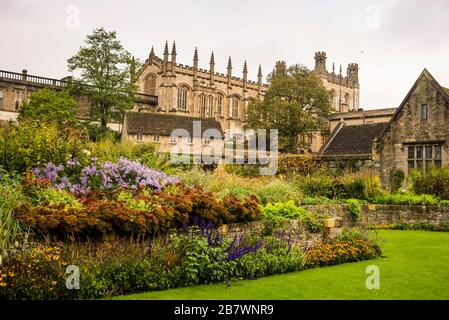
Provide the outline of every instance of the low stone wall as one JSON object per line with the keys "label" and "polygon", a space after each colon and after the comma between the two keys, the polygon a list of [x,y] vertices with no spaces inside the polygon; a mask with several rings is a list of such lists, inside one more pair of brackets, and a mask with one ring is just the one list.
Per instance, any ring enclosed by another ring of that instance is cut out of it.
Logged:
{"label": "low stone wall", "polygon": [[[368,205],[361,205],[361,218],[360,223],[365,226],[374,225],[388,225],[396,223],[408,223],[412,224],[417,223],[426,223],[438,226],[442,226],[449,221],[449,207],[429,206],[388,205],[378,205],[370,204]],[[340,219],[342,227],[346,228],[354,226],[354,223],[348,210],[348,205],[310,205],[308,206],[302,206],[308,211],[316,213],[325,213]]]}
{"label": "low stone wall", "polygon": [[255,221],[244,224],[237,224],[221,225],[220,232],[229,236],[254,234],[261,235],[266,235],[271,234],[276,235],[283,234],[285,238],[290,236],[292,240],[304,247],[309,247],[316,244],[333,240],[341,233],[341,228],[350,228],[357,225],[362,227],[373,226],[390,225],[396,223],[407,223],[411,224],[420,223],[426,223],[441,227],[449,221],[449,207],[427,206],[385,205],[361,205],[361,218],[358,223],[354,223],[348,209],[349,205],[307,205],[302,207],[311,212],[328,214],[330,218],[323,221],[323,229],[318,233],[311,233],[305,222],[298,220],[287,220],[282,222],[277,226],[273,228],[269,221]]}
{"label": "low stone wall", "polygon": [[262,235],[266,235],[270,234],[275,235],[282,235],[286,238],[291,237],[291,239],[294,243],[298,243],[303,247],[309,247],[316,244],[335,239],[336,236],[340,234],[341,230],[338,226],[331,224],[331,226],[323,226],[322,230],[318,233],[313,233],[308,229],[307,224],[300,220],[286,220],[281,222],[281,223],[273,229],[269,221],[255,221],[244,224],[236,224],[222,225],[220,228],[220,232],[229,236],[253,234]]}

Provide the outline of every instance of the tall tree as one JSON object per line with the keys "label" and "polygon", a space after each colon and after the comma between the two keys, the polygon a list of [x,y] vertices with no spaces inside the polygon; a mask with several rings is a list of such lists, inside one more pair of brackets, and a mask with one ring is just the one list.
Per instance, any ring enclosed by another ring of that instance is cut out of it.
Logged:
{"label": "tall tree", "polygon": [[245,127],[252,129],[278,129],[280,147],[286,152],[295,153],[298,149],[298,138],[300,134],[304,134],[312,132],[326,132],[328,127],[327,119],[331,112],[331,105],[330,96],[323,85],[320,79],[305,67],[301,65],[294,65],[284,70],[274,71],[268,78],[270,86],[265,95],[263,100],[255,100],[250,103],[246,112]]}
{"label": "tall tree", "polygon": [[135,99],[136,85],[136,71],[139,66],[139,62],[127,51],[123,47],[118,39],[115,31],[109,32],[101,28],[94,30],[92,34],[87,36],[86,46],[80,48],[77,54],[68,59],[68,67],[69,71],[80,72],[81,79],[73,81],[74,88],[80,95],[86,95],[90,100],[92,108],[92,120],[100,120],[102,129],[106,129],[107,124],[111,119],[122,120],[125,112],[132,107]]}

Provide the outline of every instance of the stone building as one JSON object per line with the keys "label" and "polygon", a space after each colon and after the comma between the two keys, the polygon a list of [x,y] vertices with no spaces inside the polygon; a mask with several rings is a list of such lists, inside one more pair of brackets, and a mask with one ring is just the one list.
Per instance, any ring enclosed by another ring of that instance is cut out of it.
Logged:
{"label": "stone building", "polygon": [[[234,76],[231,58],[229,56],[226,74],[216,72],[214,54],[211,53],[208,70],[199,68],[199,57],[197,48],[193,55],[193,67],[177,63],[177,52],[175,42],[170,50],[167,41],[162,58],[158,57],[152,49],[138,75],[138,86],[141,93],[158,96],[158,105],[150,108],[146,106],[137,104],[134,111],[147,112],[160,112],[168,114],[190,117],[205,118],[214,118],[220,123],[223,130],[242,130],[247,106],[251,99],[262,99],[269,85],[262,82],[262,73],[260,64],[257,76],[257,81],[248,80],[247,62],[243,65],[241,78]],[[322,81],[325,88],[331,92],[333,107],[335,111],[346,112],[359,109],[359,92],[358,65],[354,63],[348,65],[345,76],[343,77],[341,65],[339,74],[335,74],[335,68],[329,73],[326,67],[326,53],[318,51],[315,55],[315,67],[313,71]],[[324,138],[321,134],[311,133],[299,137],[302,150],[306,152],[318,152],[324,142]],[[274,71],[281,71],[286,68],[286,61],[276,61]],[[128,135],[125,131],[125,139],[134,139],[134,135]]]}
{"label": "stone building", "polygon": [[400,170],[406,173],[411,169],[416,168],[424,170],[434,166],[440,167],[449,165],[449,89],[442,87],[426,69],[424,69],[386,127],[374,141],[373,146],[373,161],[381,176],[384,183],[388,184],[393,170]]}
{"label": "stone building", "polygon": [[[184,65],[177,62],[177,54],[175,42],[170,50],[166,42],[162,58],[158,57],[152,49],[138,75],[138,96],[133,111],[161,113],[178,117],[203,118],[211,118],[216,120],[220,125],[223,131],[229,130],[242,130],[247,106],[252,99],[262,99],[269,86],[262,81],[263,77],[260,64],[256,81],[249,80],[247,62],[242,66],[240,78],[235,75],[231,59],[229,56],[226,74],[216,72],[214,53],[210,57],[208,70],[199,67],[199,55],[196,48],[193,55],[193,66]],[[26,70],[21,73],[0,70],[0,120],[16,119],[20,104],[26,101],[31,93],[43,88],[48,88],[59,91],[67,87],[70,78],[58,79],[47,78],[28,74]],[[354,63],[348,65],[345,77],[340,66],[340,72],[336,74],[334,65],[330,73],[326,68],[326,53],[318,51],[315,55],[315,66],[313,71],[322,81],[326,89],[331,92],[333,109],[342,116],[359,110],[359,90],[358,65]],[[325,139],[321,134],[310,132],[299,137],[301,151],[315,153],[319,151]],[[89,101],[85,98],[79,98],[77,112],[79,118],[86,118],[90,111]],[[143,135],[135,135],[122,130],[124,139],[131,140],[137,139],[148,140],[152,137],[145,137],[145,129]],[[275,70],[280,71],[286,68],[286,61],[276,61]],[[121,126],[117,124],[110,124],[115,130],[121,130]],[[128,128],[132,126],[123,125]]]}
{"label": "stone building", "polygon": [[[124,124],[123,132],[126,134],[125,140],[129,141],[150,142],[156,144],[160,152],[170,152],[172,147],[176,146],[191,154],[195,154],[194,146],[198,146],[202,148],[215,148],[218,143],[222,144],[222,140],[207,136],[207,131],[214,129],[223,139],[224,135],[220,122],[212,118],[208,118],[188,117],[163,113],[149,112],[128,112]],[[194,122],[196,123],[198,132],[195,132]],[[177,129],[179,134],[173,134]]]}
{"label": "stone building", "polygon": [[[336,124],[330,136],[320,151],[320,158],[332,163],[339,162],[357,161],[361,165],[378,171],[385,185],[389,185],[392,172],[397,169],[406,173],[415,168],[425,170],[434,166],[440,167],[449,165],[449,89],[442,87],[425,68],[399,107],[395,111],[388,122],[369,123],[348,125],[344,119]],[[385,108],[378,119],[386,119],[391,110]]]}

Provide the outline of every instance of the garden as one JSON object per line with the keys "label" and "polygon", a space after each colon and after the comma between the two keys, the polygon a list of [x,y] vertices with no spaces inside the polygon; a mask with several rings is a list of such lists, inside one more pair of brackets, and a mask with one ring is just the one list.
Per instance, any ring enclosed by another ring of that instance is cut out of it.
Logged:
{"label": "garden", "polygon": [[[259,176],[257,166],[241,165],[224,165],[213,169],[200,166],[172,164],[168,155],[157,152],[157,147],[150,143],[122,143],[113,132],[98,133],[91,125],[20,119],[18,123],[8,123],[0,127],[0,299],[94,299],[213,283],[233,286],[244,280],[378,258],[382,256],[382,244],[372,231],[368,232],[360,222],[360,204],[419,205],[445,207],[449,205],[449,169],[436,169],[406,175],[394,171],[391,189],[385,190],[375,172],[353,169],[330,169],[311,157],[294,155],[280,157],[278,174],[274,176]],[[347,203],[355,229],[345,230],[331,240],[312,244],[301,243],[289,230],[275,231],[285,221],[297,220],[304,224],[311,235],[323,232],[323,220],[331,217],[327,214],[307,211],[307,205]],[[258,221],[265,226],[259,232],[223,232],[222,225],[243,225]],[[73,267],[79,270],[80,286],[71,291],[66,284],[72,275],[66,271]]]}

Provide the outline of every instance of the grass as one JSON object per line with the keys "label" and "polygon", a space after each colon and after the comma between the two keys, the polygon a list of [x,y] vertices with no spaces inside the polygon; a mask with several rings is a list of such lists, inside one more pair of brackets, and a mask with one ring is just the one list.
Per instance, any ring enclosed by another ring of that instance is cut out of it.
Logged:
{"label": "grass", "polygon": [[[313,269],[287,274],[272,276],[256,280],[239,281],[228,287],[224,284],[205,285],[130,295],[116,298],[117,299],[163,299],[184,300],[269,299],[398,299],[449,299],[449,233],[417,231],[379,231],[380,236],[387,241],[384,246],[384,257],[373,260],[349,264]],[[365,282],[368,275],[364,271],[368,265],[375,265],[379,267],[380,273],[380,290],[368,290],[365,286]]]}

